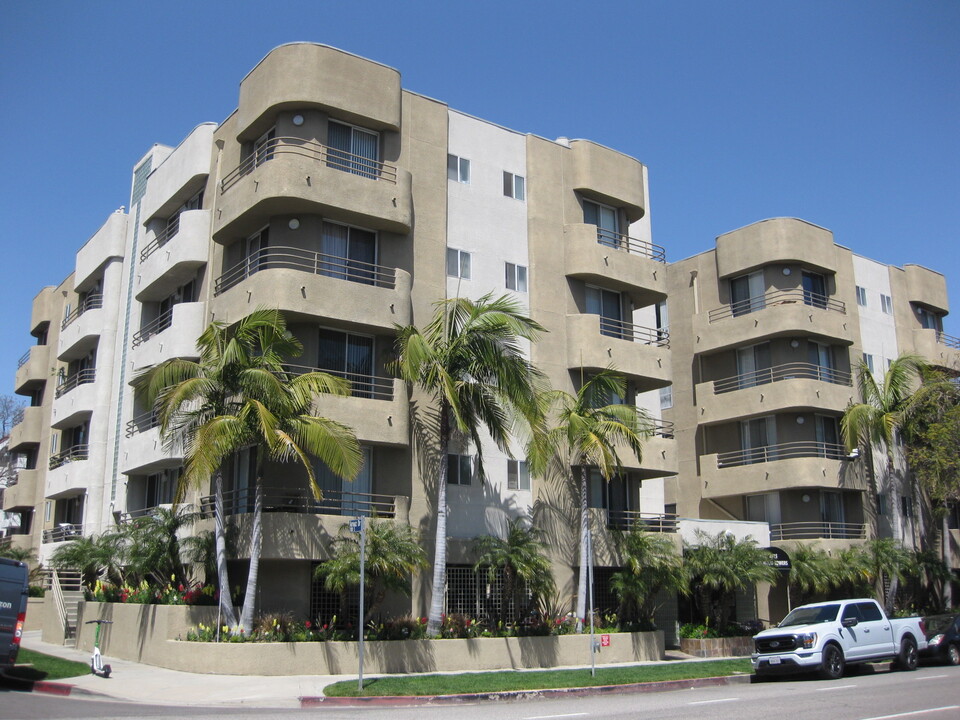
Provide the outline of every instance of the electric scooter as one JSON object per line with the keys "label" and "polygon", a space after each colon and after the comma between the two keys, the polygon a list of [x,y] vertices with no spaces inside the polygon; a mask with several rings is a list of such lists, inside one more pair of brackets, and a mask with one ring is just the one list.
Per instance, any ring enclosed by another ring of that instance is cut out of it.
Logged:
{"label": "electric scooter", "polygon": [[93,652],[90,663],[91,673],[104,678],[109,678],[112,669],[109,664],[104,665],[99,647],[100,633],[102,624],[112,624],[113,621],[99,619],[88,621],[84,624],[96,624],[95,636]]}

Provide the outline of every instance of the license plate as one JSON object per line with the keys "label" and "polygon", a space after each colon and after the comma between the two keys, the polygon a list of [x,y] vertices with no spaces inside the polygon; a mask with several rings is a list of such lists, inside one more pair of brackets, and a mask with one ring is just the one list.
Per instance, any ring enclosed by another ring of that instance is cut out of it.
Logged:
{"label": "license plate", "polygon": [[768,663],[771,665],[779,665],[781,662],[781,658],[776,656],[775,656],[768,658]]}

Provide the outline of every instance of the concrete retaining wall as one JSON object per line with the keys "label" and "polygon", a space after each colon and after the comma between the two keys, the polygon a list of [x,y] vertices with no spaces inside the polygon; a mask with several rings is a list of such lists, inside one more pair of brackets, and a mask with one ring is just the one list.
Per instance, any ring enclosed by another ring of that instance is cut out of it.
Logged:
{"label": "concrete retaining wall", "polygon": [[751,656],[754,648],[752,636],[743,636],[741,637],[711,638],[698,639],[680,638],[680,648],[682,652],[697,657],[705,658]]}
{"label": "concrete retaining wall", "polygon": [[[181,671],[233,675],[356,674],[358,665],[358,643],[352,642],[257,643],[202,643],[181,641],[189,629],[199,624],[216,625],[216,608],[174,606],[85,603],[81,605],[78,648],[92,650],[95,626],[83,624],[90,619],[112,619],[113,625],[105,625],[101,638],[101,650],[108,662],[111,656]],[[513,638],[481,638],[466,640],[369,641],[365,643],[364,670],[370,673],[404,673],[496,669],[538,668],[590,664],[589,636],[562,636]],[[596,655],[597,665],[662,659],[664,651],[663,632],[617,633],[609,636],[610,644]]]}

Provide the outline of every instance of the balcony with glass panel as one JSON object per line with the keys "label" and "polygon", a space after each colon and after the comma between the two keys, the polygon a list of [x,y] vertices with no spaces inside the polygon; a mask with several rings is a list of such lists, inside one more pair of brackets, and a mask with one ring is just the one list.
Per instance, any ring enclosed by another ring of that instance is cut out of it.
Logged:
{"label": "balcony with glass panel", "polygon": [[637,306],[644,306],[666,299],[665,249],[660,246],[587,223],[565,225],[564,232],[565,271],[567,276],[629,293],[635,297]]}
{"label": "balcony with glass panel", "polygon": [[413,213],[410,172],[376,159],[374,153],[358,153],[326,146],[314,141],[290,137],[276,137],[266,141],[237,166],[226,172],[218,188],[217,214],[214,227],[214,238],[246,235],[254,231],[273,215],[295,212],[337,217],[341,220],[374,229],[406,234],[412,229]]}
{"label": "balcony with glass panel", "polygon": [[667,330],[640,326],[595,314],[567,314],[566,325],[567,349],[567,366],[572,369],[582,368],[588,372],[597,372],[612,365],[635,385],[637,393],[668,386],[670,382],[669,334]]}
{"label": "balcony with glass panel", "polygon": [[197,269],[207,263],[209,244],[210,210],[189,210],[182,213],[145,243],[139,253],[137,261],[135,297],[139,302],[161,300],[196,276]]}

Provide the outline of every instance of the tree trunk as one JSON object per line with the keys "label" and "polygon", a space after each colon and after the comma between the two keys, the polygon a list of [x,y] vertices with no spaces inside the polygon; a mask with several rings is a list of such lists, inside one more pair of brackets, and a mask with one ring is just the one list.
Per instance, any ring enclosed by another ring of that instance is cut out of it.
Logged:
{"label": "tree trunk", "polygon": [[439,410],[440,414],[439,423],[439,473],[437,493],[437,521],[435,541],[435,557],[433,570],[431,603],[428,616],[427,637],[434,637],[439,634],[445,593],[447,536],[447,479],[448,472],[447,455],[450,433],[448,411],[446,402],[441,402]]}
{"label": "tree trunk", "polygon": [[216,564],[220,598],[220,610],[222,623],[232,629],[237,626],[237,619],[234,611],[227,572],[223,496],[223,480],[222,471],[217,470],[214,477],[214,486],[215,500],[214,507]]}
{"label": "tree trunk", "polygon": [[[948,512],[945,511],[942,518],[941,535],[940,539],[942,558],[946,567],[952,568],[950,548],[950,538],[949,519]],[[942,609],[953,608],[952,582],[952,572],[951,577],[946,579],[943,584],[942,603]]]}
{"label": "tree trunk", "polygon": [[587,594],[587,572],[589,560],[588,551],[589,518],[587,472],[586,465],[580,464],[580,560],[578,586],[576,614],[577,615],[576,632],[582,633],[586,614]]}
{"label": "tree trunk", "polygon": [[249,567],[246,590],[240,623],[244,633],[249,637],[252,630],[257,593],[259,564],[262,540],[262,489],[258,471],[258,477],[255,492],[255,500],[251,538]]}

